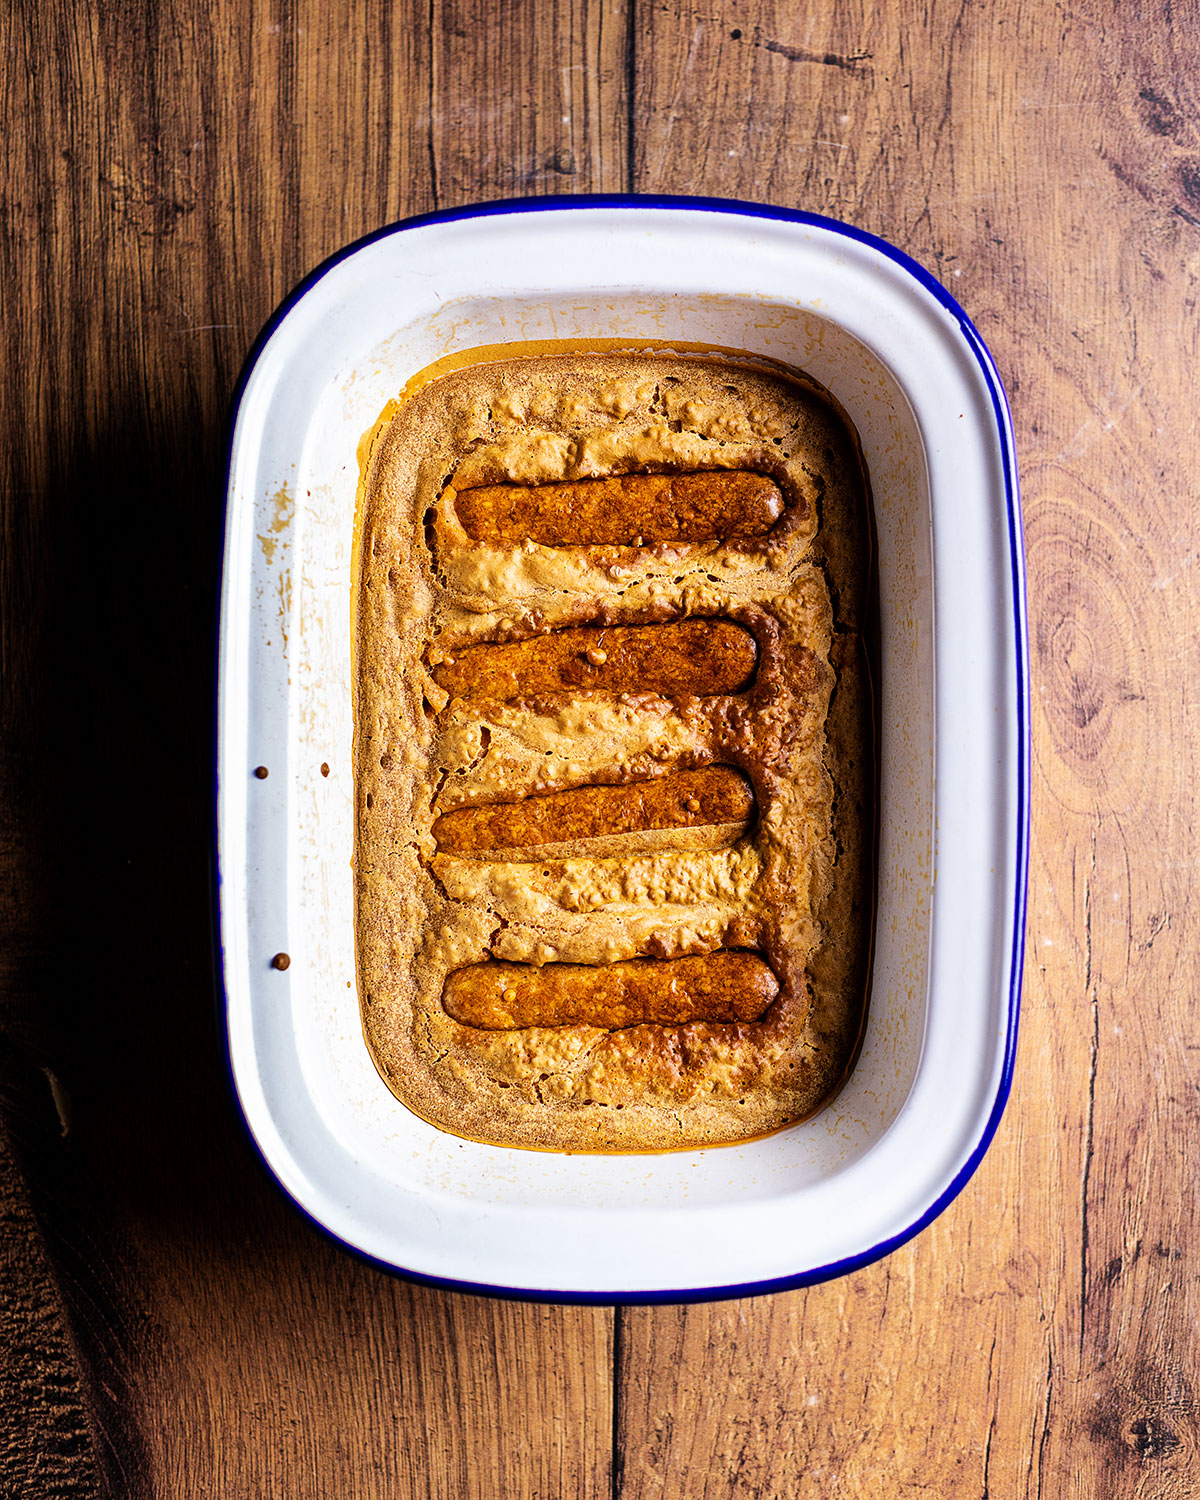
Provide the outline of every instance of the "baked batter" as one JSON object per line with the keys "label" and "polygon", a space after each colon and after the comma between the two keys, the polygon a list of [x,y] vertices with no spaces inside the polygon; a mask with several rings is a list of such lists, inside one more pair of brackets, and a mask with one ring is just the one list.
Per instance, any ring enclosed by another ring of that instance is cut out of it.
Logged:
{"label": "baked batter", "polygon": [[870,564],[866,485],[852,432],[824,392],[804,377],[702,356],[576,354],[483,362],[426,384],[377,427],[367,453],[357,609],[356,858],[358,969],[365,1034],[379,1070],[404,1104],[439,1127],[485,1142],[563,1150],[641,1150],[743,1140],[811,1113],[845,1075],[860,1031],[870,945],[873,769],[869,687],[861,638]]}

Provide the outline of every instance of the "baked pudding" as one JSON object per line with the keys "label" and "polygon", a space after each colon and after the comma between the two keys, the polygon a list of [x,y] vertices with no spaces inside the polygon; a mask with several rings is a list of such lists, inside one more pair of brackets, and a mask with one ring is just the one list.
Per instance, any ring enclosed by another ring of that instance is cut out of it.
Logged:
{"label": "baked pudding", "polygon": [[811,1114],[846,1075],[862,1025],[871,940],[874,768],[870,685],[863,642],[870,570],[868,487],[853,432],[826,391],[802,375],[736,358],[685,354],[573,352],[481,361],[411,389],[364,438],[356,606],[356,938],[362,1026],[377,1067],[400,1101],[438,1127],[482,1142],[543,1149],[628,1151],[736,1142]]}

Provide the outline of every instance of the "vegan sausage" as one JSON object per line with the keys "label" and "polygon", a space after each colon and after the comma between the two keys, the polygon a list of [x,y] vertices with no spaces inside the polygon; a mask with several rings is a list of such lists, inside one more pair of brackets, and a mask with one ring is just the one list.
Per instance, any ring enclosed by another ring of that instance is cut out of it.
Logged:
{"label": "vegan sausage", "polygon": [[448,1015],[465,1025],[487,1030],[508,1030],[534,1026],[554,1027],[581,1023],[611,1029],[643,1024],[680,1025],[692,1022],[749,1022],[759,1020],[778,994],[778,983],[770,967],[757,954],[732,950],[667,960],[636,959],[597,966],[555,963],[539,966],[491,960],[452,972],[446,982],[442,1002]]}
{"label": "vegan sausage", "polygon": [[455,507],[460,524],[472,539],[515,545],[527,540],[554,547],[581,545],[632,545],[701,542],[767,534],[783,512],[785,503],[778,485],[768,476],[746,471],[720,470],[683,474],[633,474],[532,486],[497,484],[464,489],[456,494]]}
{"label": "vegan sausage", "polygon": [[458,808],[435,819],[432,831],[441,853],[461,854],[579,840],[597,836],[656,829],[687,828],[717,824],[747,824],[754,811],[754,797],[749,782],[739,771],[723,765],[673,773],[651,780],[615,785],[592,785],[528,797],[520,802]]}
{"label": "vegan sausage", "polygon": [[519,641],[467,646],[433,667],[431,676],[451,696],[507,700],[571,690],[598,690],[616,693],[657,693],[665,697],[735,694],[749,686],[755,674],[758,650],[754,634],[729,620],[694,617],[670,623],[639,626],[573,627]]}

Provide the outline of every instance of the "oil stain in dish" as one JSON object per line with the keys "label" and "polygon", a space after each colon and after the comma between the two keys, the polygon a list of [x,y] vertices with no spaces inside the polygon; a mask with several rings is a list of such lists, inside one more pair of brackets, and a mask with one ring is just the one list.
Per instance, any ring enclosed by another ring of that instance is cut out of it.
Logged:
{"label": "oil stain in dish", "polygon": [[[295,496],[285,482],[265,498],[271,517],[265,531],[257,533],[265,562],[269,568],[274,563],[278,546],[283,535],[291,525],[295,514]],[[291,570],[285,566],[279,575],[276,586],[279,597],[280,632],[283,648],[286,654],[288,641],[287,624],[291,606]]]}
{"label": "oil stain in dish", "polygon": [[273,563],[280,536],[291,524],[294,517],[295,507],[294,497],[285,483],[272,495],[268,497],[268,504],[272,509],[273,515],[266,532],[258,534],[265,561],[269,564]]}

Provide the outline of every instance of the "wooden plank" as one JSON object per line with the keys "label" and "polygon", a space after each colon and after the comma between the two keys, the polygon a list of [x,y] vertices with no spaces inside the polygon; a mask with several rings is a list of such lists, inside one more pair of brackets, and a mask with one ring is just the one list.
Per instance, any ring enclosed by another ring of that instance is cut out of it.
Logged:
{"label": "wooden plank", "polygon": [[[3,1265],[9,1331],[58,1371],[59,1426],[80,1445],[70,1493],[357,1497],[590,1496],[609,1490],[612,1313],[488,1301],[404,1286],[332,1248],[275,1195],[234,1122],[212,992],[208,895],[212,657],[221,521],[225,410],[239,365],[262,322],[297,278],[345,241],[409,212],[568,180],[578,189],[621,185],[624,155],[620,12],[605,6],[511,7],[500,42],[466,13],[432,21],[429,6],[274,0],[136,9],[48,1],[7,15],[5,95],[18,128],[5,134],[5,285],[23,314],[5,319],[3,405],[6,733],[3,913],[14,931],[3,1032],[21,1043],[21,1097],[57,1078],[73,1108],[58,1164],[37,1167],[43,1196],[63,1195],[40,1219],[53,1264],[14,1254]],[[4,1474],[37,1474],[46,1422],[13,1412]],[[10,1086],[4,1114],[20,1124]]]}
{"label": "wooden plank", "polygon": [[433,0],[429,130],[434,200],[440,209],[479,200],[552,194],[614,192],[628,189],[627,4],[620,0],[499,0],[483,11],[472,0]]}
{"label": "wooden plank", "polygon": [[765,5],[723,13],[673,2],[638,12],[634,186],[768,199],[835,214],[889,237],[938,273],[979,324],[1010,390],[1021,454],[1030,584],[1034,754],[1034,839],[1023,1029],[1015,1093],[991,1154],[961,1198],[935,1226],[885,1262],[809,1292],[723,1305],[625,1311],[621,1330],[619,1492],[624,1496],[925,1495],[1167,1497],[1195,1492],[1200,1256],[1194,1231],[1197,955],[1194,866],[1197,645],[1195,483],[1200,453],[1194,418],[1200,243],[1197,10],[1154,5],[1136,15],[1102,7],[962,6],[935,2],[904,20],[887,8]]}
{"label": "wooden plank", "polygon": [[15,1500],[36,1496],[49,1500],[96,1493],[100,1476],[84,1370],[77,1357],[69,1323],[35,1216],[32,1212],[23,1174],[13,1156],[6,1127],[0,1134],[0,1489]]}
{"label": "wooden plank", "polygon": [[276,1227],[265,1255],[213,1256],[219,1281],[206,1299],[201,1278],[190,1284],[177,1276],[158,1307],[167,1317],[166,1355],[153,1374],[145,1419],[163,1423],[154,1454],[158,1494],[190,1494],[412,1496],[482,1500],[505,1494],[584,1497],[608,1492],[610,1429],[605,1420],[611,1400],[609,1314],[468,1297],[409,1286],[353,1263],[332,1248],[315,1249],[308,1229],[288,1235]]}
{"label": "wooden plank", "polygon": [[6,101],[4,282],[22,315],[5,321],[3,571],[4,789],[5,1036],[21,1044],[3,1113],[20,1127],[48,1066],[74,1103],[68,1140],[39,1148],[37,1222],[10,1165],[2,1187],[11,1230],[34,1248],[3,1263],[11,1388],[29,1392],[22,1350],[41,1362],[43,1406],[5,1432],[5,1484],[41,1482],[37,1464],[67,1434],[59,1490],[211,1494],[597,1494],[607,1487],[610,1319],[607,1313],[518,1307],[403,1287],[325,1247],[268,1189],[231,1124],[206,966],[208,688],[224,404],[245,348],[272,305],[305,269],[350,237],[407,212],[508,193],[623,188],[630,153],[640,190],[723,193],[819,208],[883,233],[939,272],[982,326],[1012,394],[1023,456],[1035,677],[1035,840],[1025,1021],[1017,1092],[993,1152],[959,1203],[925,1236],[884,1264],[812,1292],[740,1304],[623,1313],[620,1411],[624,1494],[1188,1494],[1196,1459],[1196,1258],[1191,1231],[1195,936],[1191,903],[1196,646],[1193,527],[1195,298],[1200,266],[1195,4],[1139,12],[930,4],[901,26],[882,6],[636,7],[635,138],[627,135],[623,11],[580,1],[505,6],[487,29],[464,7],[256,4],[133,15],[53,1],[6,18]]}

